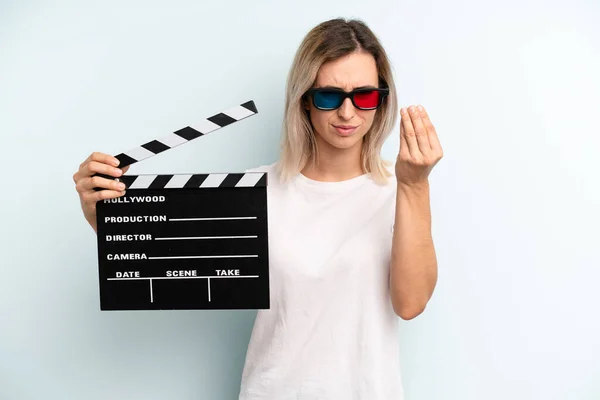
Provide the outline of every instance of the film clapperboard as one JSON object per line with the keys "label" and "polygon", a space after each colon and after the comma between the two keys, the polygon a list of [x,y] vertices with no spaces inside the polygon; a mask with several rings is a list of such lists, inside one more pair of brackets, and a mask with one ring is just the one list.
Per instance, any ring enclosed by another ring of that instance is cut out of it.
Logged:
{"label": "film clapperboard", "polygon": [[[116,199],[102,200],[97,203],[97,231],[99,270],[100,310],[248,309],[269,309],[269,286],[267,214],[267,173],[210,173],[205,174],[124,175],[117,179],[126,185],[126,194]],[[160,153],[258,113],[253,100],[207,118],[195,126],[189,126],[116,156],[120,161],[121,168]]]}

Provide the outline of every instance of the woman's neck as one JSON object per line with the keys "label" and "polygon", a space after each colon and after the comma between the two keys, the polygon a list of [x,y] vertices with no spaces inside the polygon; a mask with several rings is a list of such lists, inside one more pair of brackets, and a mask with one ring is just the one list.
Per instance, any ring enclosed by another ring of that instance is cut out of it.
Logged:
{"label": "woman's neck", "polygon": [[317,139],[318,153],[318,157],[314,163],[311,158],[301,172],[306,177],[317,181],[332,182],[342,181],[354,178],[364,174],[365,172],[362,167],[361,163],[362,141],[355,146],[345,149],[336,148],[323,141]]}

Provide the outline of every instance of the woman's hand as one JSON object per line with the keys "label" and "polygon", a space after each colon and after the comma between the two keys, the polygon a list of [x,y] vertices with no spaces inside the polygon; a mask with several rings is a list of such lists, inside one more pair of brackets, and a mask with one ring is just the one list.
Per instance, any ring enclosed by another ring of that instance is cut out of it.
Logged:
{"label": "woman's hand", "polygon": [[400,136],[400,149],[395,166],[396,177],[399,184],[405,185],[407,187],[418,187],[428,183],[428,177],[432,169],[443,156],[443,152],[435,129],[425,109],[421,106],[411,106],[401,110]]}
{"label": "woman's hand", "polygon": [[[125,193],[125,184],[99,176],[91,176],[95,174],[102,174],[115,177],[119,177],[128,171],[129,166],[122,169],[117,168],[119,160],[110,155],[98,152],[94,152],[80,165],[78,171],[73,175],[73,179],[76,185],[76,189],[79,194],[81,206],[86,219],[95,231],[97,230],[96,221],[96,202],[102,200],[111,198],[122,197]],[[105,190],[94,190],[94,188],[100,188]]]}

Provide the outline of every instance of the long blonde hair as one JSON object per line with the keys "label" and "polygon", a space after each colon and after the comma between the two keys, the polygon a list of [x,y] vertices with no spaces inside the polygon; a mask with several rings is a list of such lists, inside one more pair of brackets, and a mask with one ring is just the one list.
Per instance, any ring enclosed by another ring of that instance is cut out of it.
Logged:
{"label": "long blonde hair", "polygon": [[310,159],[315,160],[317,152],[315,133],[303,104],[303,97],[308,89],[314,84],[319,69],[323,63],[336,60],[357,51],[367,52],[373,56],[376,62],[380,84],[389,88],[389,95],[384,103],[377,109],[372,126],[365,136],[362,149],[361,162],[363,170],[371,174],[374,180],[379,183],[384,183],[391,174],[386,168],[390,163],[382,159],[380,154],[382,146],[396,122],[398,111],[397,97],[390,63],[386,53],[375,34],[360,20],[347,20],[338,18],[320,23],[307,34],[298,49],[289,72],[286,88],[286,97],[281,148],[281,155],[277,168],[281,180],[286,181],[302,170]]}

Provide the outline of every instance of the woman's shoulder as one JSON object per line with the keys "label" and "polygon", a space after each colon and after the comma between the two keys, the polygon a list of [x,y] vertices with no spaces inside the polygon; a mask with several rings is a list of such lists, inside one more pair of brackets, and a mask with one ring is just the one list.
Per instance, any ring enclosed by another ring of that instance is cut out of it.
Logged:
{"label": "woman's shoulder", "polygon": [[267,164],[263,164],[250,168],[245,171],[247,173],[267,173],[267,178],[270,184],[276,183],[278,176],[278,171],[277,167],[278,163],[277,161],[272,163]]}
{"label": "woman's shoulder", "polygon": [[269,184],[269,186],[277,185],[279,181],[278,161],[268,164],[263,164],[246,170],[245,173],[266,173]]}
{"label": "woman's shoulder", "polygon": [[273,162],[275,163],[261,165],[248,169],[245,170],[246,173],[263,172],[272,173],[277,170],[276,169],[277,162]]}

